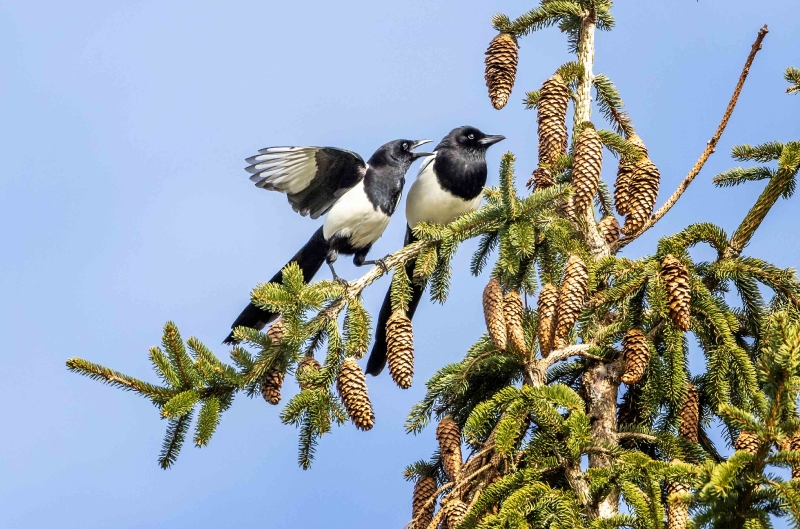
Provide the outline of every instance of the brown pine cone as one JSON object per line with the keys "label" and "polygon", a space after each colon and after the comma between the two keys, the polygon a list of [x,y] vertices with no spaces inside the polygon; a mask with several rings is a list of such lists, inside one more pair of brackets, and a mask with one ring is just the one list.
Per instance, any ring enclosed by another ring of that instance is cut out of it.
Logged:
{"label": "brown pine cone", "polygon": [[661,275],[666,287],[669,307],[669,313],[673,322],[678,329],[684,331],[688,331],[690,327],[690,315],[691,293],[690,280],[689,273],[685,266],[677,259],[671,255],[667,255],[662,261],[661,266]]}
{"label": "brown pine cone", "polygon": [[493,343],[499,350],[506,350],[506,329],[505,320],[503,312],[503,293],[501,285],[497,279],[491,279],[485,288],[483,294],[483,307],[486,324]]}
{"label": "brown pine cone", "polygon": [[650,356],[650,351],[648,342],[643,332],[639,329],[630,329],[626,334],[622,341],[625,364],[625,371],[622,377],[622,382],[628,385],[635,384],[641,380],[646,371]]}
{"label": "brown pine cone", "polygon": [[523,303],[519,292],[515,290],[508,293],[504,296],[503,310],[507,331],[507,341],[511,346],[513,351],[523,359],[527,354],[527,347],[523,327],[523,322],[524,312]]}
{"label": "brown pine cone", "polygon": [[651,216],[656,202],[660,180],[660,174],[656,166],[646,155],[635,164],[628,186],[629,197],[625,222],[621,232],[627,235],[631,235],[639,231]]}
{"label": "brown pine cone", "polygon": [[426,529],[433,519],[435,507],[434,495],[435,495],[437,488],[435,479],[426,475],[425,477],[419,477],[414,487],[412,505],[412,515],[413,523],[410,529]]}
{"label": "brown pine cone", "polygon": [[587,126],[581,133],[576,142],[572,175],[574,216],[579,216],[592,205],[595,196],[599,185],[602,166],[602,141],[593,127]]}
{"label": "brown pine cone", "polygon": [[341,366],[337,378],[337,391],[352,421],[357,428],[366,431],[373,427],[375,418],[367,390],[364,373],[353,358],[346,358]]}
{"label": "brown pine cone", "polygon": [[455,478],[462,465],[461,444],[461,436],[459,428],[451,418],[445,417],[440,421],[436,431],[436,437],[439,444],[440,452],[445,474],[452,480]]}
{"label": "brown pine cone", "polygon": [[498,110],[503,108],[507,103],[515,81],[518,58],[518,47],[515,37],[506,33],[499,33],[491,42],[485,54],[485,79],[492,105]]}
{"label": "brown pine cone", "polygon": [[752,454],[756,454],[760,446],[760,440],[756,434],[742,430],[734,443],[734,448],[737,450],[742,450]]}
{"label": "brown pine cone", "polygon": [[559,349],[566,346],[566,339],[579,316],[583,308],[588,291],[588,270],[580,257],[576,254],[571,256],[566,265],[564,273],[564,278],[559,293],[557,313],[557,320],[554,339],[554,348]]}
{"label": "brown pine cone", "polygon": [[535,191],[551,187],[556,184],[554,179],[547,168],[539,167],[534,170],[531,177],[528,181],[526,185],[527,188]]}
{"label": "brown pine cone", "polygon": [[262,377],[260,384],[261,393],[265,401],[272,405],[276,405],[280,402],[281,396],[281,389],[284,378],[284,371],[277,369],[272,369]]}
{"label": "brown pine cone", "polygon": [[[628,158],[622,157],[619,163],[616,180],[614,185],[615,191],[614,190],[615,207],[618,213],[622,215],[628,214],[631,194],[630,185],[633,175],[635,163]],[[639,135],[633,134],[628,139],[629,144],[637,148],[646,156],[647,150]]]}
{"label": "brown pine cone", "polygon": [[[800,431],[794,435],[787,438],[786,446],[780,449],[784,450],[800,451]],[[800,478],[800,465],[792,465],[792,479],[796,479]]]}
{"label": "brown pine cone", "polygon": [[568,137],[566,123],[566,117],[569,100],[569,90],[560,75],[556,74],[545,81],[541,88],[537,114],[539,145],[539,164],[551,165],[563,154],[567,152],[567,143]]}
{"label": "brown pine cone", "polygon": [[411,321],[406,315],[404,311],[394,311],[386,324],[387,350],[387,358],[389,370],[392,378],[400,388],[405,389],[411,386],[414,368],[413,334]]}
{"label": "brown pine cone", "polygon": [[442,508],[447,522],[448,528],[455,529],[460,525],[467,513],[467,505],[455,497],[446,501]]}
{"label": "brown pine cone", "polygon": [[667,513],[667,529],[686,529],[689,516],[689,506],[683,502],[671,501],[668,498],[674,494],[681,494],[689,492],[690,489],[688,485],[675,482],[668,482],[666,486],[666,491],[668,496]]}
{"label": "brown pine cone", "polygon": [[285,335],[285,324],[283,319],[280,317],[271,325],[266,334],[271,338],[272,342],[275,346],[279,345],[283,339]]}
{"label": "brown pine cone", "polygon": [[641,406],[635,401],[633,388],[628,388],[618,408],[617,421],[618,425],[625,426],[637,424],[641,422]]}
{"label": "brown pine cone", "polygon": [[297,379],[301,389],[302,390],[311,388],[311,384],[307,379],[313,373],[310,371],[318,371],[321,369],[321,365],[317,360],[309,356],[305,356],[298,364],[296,371]]}
{"label": "brown pine cone", "polygon": [[558,291],[554,285],[547,283],[542,288],[539,295],[537,308],[538,320],[537,336],[540,352],[543,358],[547,357],[553,348],[553,341],[555,326],[556,311],[558,302]]}
{"label": "brown pine cone", "polygon": [[598,230],[608,244],[614,244],[620,237],[620,225],[616,218],[612,215],[609,215],[602,218],[598,224]]}
{"label": "brown pine cone", "polygon": [[689,383],[687,390],[687,396],[685,401],[679,412],[680,416],[679,435],[686,438],[693,443],[697,443],[699,435],[699,408],[700,392],[693,384]]}

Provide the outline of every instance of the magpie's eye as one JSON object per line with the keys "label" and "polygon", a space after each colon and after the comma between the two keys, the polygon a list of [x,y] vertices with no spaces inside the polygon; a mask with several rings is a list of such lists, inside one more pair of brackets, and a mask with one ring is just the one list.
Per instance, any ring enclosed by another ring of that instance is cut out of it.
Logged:
{"label": "magpie's eye", "polygon": [[472,140],[476,139],[474,137],[474,134],[470,134],[466,137],[468,137],[468,139]]}
{"label": "magpie's eye", "polygon": [[408,143],[403,143],[402,148],[407,151],[409,146]]}

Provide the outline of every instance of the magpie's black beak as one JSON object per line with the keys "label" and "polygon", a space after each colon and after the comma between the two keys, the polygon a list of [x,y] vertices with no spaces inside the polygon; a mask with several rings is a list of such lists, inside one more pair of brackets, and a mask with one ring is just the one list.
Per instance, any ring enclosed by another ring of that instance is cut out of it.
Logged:
{"label": "magpie's black beak", "polygon": [[497,143],[505,139],[505,136],[499,135],[489,135],[477,141],[479,144],[488,147]]}
{"label": "magpie's black beak", "polygon": [[[409,150],[412,150],[420,146],[431,142],[433,140],[419,140],[412,143]],[[423,157],[429,156],[433,154],[429,152],[412,152],[411,154],[413,160]]]}

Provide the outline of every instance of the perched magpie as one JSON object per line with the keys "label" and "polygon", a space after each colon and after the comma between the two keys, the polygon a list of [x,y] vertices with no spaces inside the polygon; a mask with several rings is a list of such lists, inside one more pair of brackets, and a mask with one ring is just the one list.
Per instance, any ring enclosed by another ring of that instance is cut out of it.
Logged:
{"label": "perched magpie", "polygon": [[[487,135],[472,126],[464,126],[455,129],[442,139],[431,155],[423,161],[417,177],[408,194],[406,204],[407,229],[405,239],[405,246],[415,241],[412,230],[420,222],[447,224],[465,213],[478,208],[487,178],[486,153],[488,147],[506,138],[500,135]],[[379,314],[375,335],[375,341],[365,372],[374,376],[380,374],[386,363],[386,324],[392,312],[390,292],[387,293]],[[412,319],[425,287],[414,284],[406,315]],[[415,264],[412,260],[406,264],[406,272],[411,276]]]}
{"label": "perched magpie", "polygon": [[[258,155],[246,159],[251,165],[246,168],[257,187],[286,193],[294,211],[315,219],[327,213],[323,224],[291,260],[299,265],[305,281],[309,282],[320,268],[323,262],[327,262],[335,279],[340,280],[332,266],[339,254],[354,255],[354,263],[358,266],[380,262],[364,260],[372,245],[381,237],[400,199],[405,181],[405,174],[414,160],[431,154],[411,150],[432,140],[411,141],[402,139],[389,142],[380,147],[366,163],[358,154],[338,148],[322,147],[271,147],[260,150]],[[261,329],[278,316],[250,303],[233,322],[232,329],[240,326]],[[282,270],[269,281],[282,282]],[[232,332],[223,343],[236,343]]]}

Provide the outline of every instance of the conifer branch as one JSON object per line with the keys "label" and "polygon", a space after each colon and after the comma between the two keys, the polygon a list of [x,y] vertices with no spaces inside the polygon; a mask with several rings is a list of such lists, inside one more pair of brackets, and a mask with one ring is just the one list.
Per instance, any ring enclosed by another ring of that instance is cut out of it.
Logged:
{"label": "conifer branch", "polygon": [[707,160],[714,151],[731,117],[753,62],[757,53],[761,48],[762,41],[769,31],[765,24],[759,31],[757,37],[752,46],[726,110],[717,129],[698,160],[678,187],[668,199],[652,216],[639,231],[622,239],[614,245],[611,252],[616,252],[643,234],[662,218],[676,203],[702,169]]}

